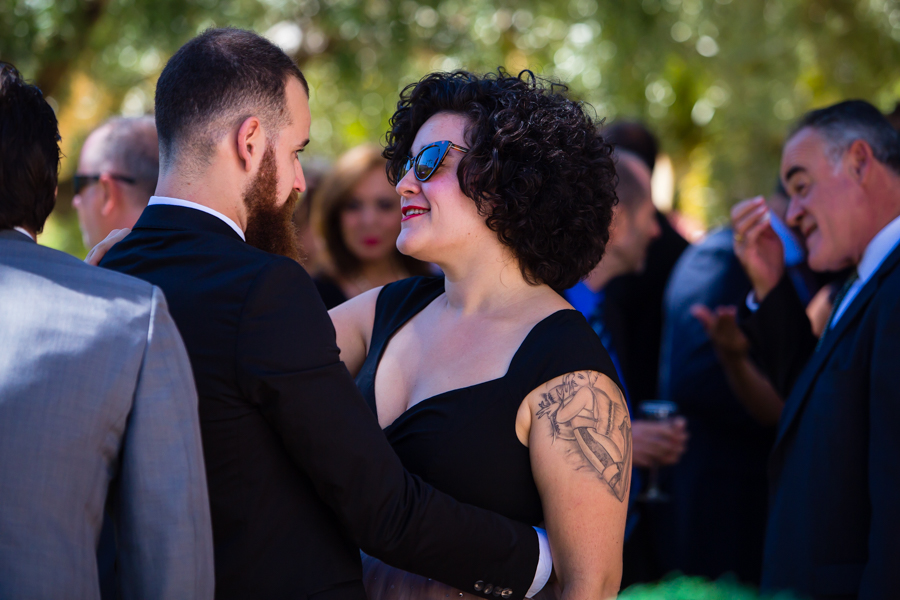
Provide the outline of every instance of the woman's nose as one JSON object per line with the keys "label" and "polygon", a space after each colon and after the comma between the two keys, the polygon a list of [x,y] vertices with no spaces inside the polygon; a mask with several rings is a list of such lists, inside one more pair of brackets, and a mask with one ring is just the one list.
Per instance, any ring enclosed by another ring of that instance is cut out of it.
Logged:
{"label": "woman's nose", "polygon": [[420,183],[415,176],[411,168],[398,183],[395,187],[396,191],[402,196],[407,197],[413,196],[417,194],[421,191],[421,187]]}

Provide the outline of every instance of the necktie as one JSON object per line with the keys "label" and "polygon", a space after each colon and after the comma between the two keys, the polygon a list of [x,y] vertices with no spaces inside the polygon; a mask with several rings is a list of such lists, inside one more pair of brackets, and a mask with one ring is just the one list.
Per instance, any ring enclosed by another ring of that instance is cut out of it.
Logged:
{"label": "necktie", "polygon": [[826,325],[816,347],[816,351],[820,348],[832,328],[837,313],[842,303],[853,284],[858,280],[858,273],[855,268],[850,274],[834,299],[833,305]]}

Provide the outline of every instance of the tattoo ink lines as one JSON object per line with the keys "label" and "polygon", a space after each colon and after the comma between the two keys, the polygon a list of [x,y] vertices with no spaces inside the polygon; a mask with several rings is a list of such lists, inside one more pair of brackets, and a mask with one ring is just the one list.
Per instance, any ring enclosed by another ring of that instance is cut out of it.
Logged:
{"label": "tattoo ink lines", "polygon": [[549,419],[554,443],[558,439],[568,442],[571,450],[577,452],[608,486],[620,502],[625,500],[630,484],[632,447],[631,428],[627,407],[620,391],[616,389],[617,399],[613,399],[596,385],[599,374],[591,370],[566,374],[562,383],[542,395],[537,417]]}

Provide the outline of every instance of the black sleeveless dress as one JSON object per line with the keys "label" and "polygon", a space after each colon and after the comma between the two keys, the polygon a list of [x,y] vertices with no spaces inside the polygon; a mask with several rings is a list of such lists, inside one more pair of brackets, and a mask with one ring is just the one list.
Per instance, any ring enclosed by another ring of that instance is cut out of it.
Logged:
{"label": "black sleeveless dress", "polygon": [[[521,522],[537,525],[543,521],[541,502],[532,474],[528,449],[516,437],[515,426],[517,413],[523,399],[537,387],[559,376],[573,371],[592,370],[605,374],[621,387],[609,356],[581,313],[575,310],[559,310],[536,324],[516,352],[504,377],[443,393],[421,401],[402,414],[384,430],[392,446],[407,469],[438,489],[461,501],[490,510]],[[384,286],[377,300],[373,332],[368,354],[356,381],[372,411],[377,414],[375,398],[375,374],[386,345],[397,330],[444,292],[444,277],[413,277]]]}

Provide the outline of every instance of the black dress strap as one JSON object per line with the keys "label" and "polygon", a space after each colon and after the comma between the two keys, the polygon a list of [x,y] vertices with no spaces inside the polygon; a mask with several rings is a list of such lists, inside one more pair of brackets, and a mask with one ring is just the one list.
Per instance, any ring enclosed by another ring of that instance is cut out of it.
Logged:
{"label": "black dress strap", "polygon": [[444,278],[416,276],[394,282],[383,287],[377,299],[371,340],[366,359],[355,380],[372,412],[377,415],[377,410],[374,391],[374,382],[378,364],[386,345],[396,331],[444,292]]}
{"label": "black dress strap", "polygon": [[561,310],[551,315],[536,325],[512,360],[506,377],[520,388],[518,397],[523,398],[543,384],[567,373],[588,370],[599,372],[607,376],[622,390],[621,385],[613,363],[598,337],[578,310]]}

